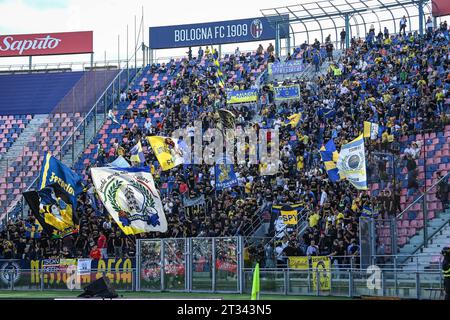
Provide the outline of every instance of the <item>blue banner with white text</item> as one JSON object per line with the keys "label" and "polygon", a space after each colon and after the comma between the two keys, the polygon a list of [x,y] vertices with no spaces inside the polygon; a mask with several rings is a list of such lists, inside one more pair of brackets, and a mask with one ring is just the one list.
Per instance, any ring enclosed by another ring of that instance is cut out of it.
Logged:
{"label": "blue banner with white text", "polygon": [[235,173],[233,165],[223,164],[219,164],[215,166],[215,181],[216,185],[215,186],[216,190],[222,190],[224,189],[233,187],[238,185],[238,180]]}
{"label": "blue banner with white text", "polygon": [[299,85],[292,85],[288,86],[284,86],[276,87],[274,88],[275,94],[275,100],[278,101],[282,100],[299,99],[300,97],[300,89]]}
{"label": "blue banner with white text", "polygon": [[258,91],[255,89],[249,89],[251,90],[230,91],[227,92],[227,104],[243,103],[256,102],[258,98]]}
{"label": "blue banner with white text", "polygon": [[195,46],[206,46],[230,43],[235,43],[256,41],[271,40],[276,38],[275,23],[277,18],[280,26],[280,38],[285,38],[289,35],[288,15],[278,17],[268,18],[263,17],[235,20],[213,22],[205,23],[178,25],[154,27],[150,27],[150,49],[162,49]]}
{"label": "blue banner with white text", "polygon": [[270,63],[268,67],[268,74],[271,75],[278,75],[295,73],[299,73],[304,71],[305,67],[304,63],[300,60],[290,60],[292,61],[282,62]]}

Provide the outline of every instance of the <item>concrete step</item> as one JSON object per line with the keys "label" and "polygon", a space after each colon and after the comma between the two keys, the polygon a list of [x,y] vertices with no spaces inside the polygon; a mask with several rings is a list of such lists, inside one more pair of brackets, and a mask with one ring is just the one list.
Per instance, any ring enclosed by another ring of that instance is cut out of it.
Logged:
{"label": "concrete step", "polygon": [[[86,130],[86,138],[82,133],[75,142],[74,150],[72,155],[72,148],[70,148],[62,158],[62,162],[71,168],[84,151],[86,147],[95,136],[104,124],[105,118],[103,114],[98,114],[96,117],[96,124],[93,118],[88,124]],[[86,141],[86,146],[84,144]]]}
{"label": "concrete step", "polygon": [[9,150],[4,154],[0,155],[0,176],[4,175],[8,167],[12,165],[17,158],[22,153],[24,148],[28,143],[32,137],[36,135],[39,128],[44,122],[48,117],[48,115],[35,115],[33,118],[13,144]]}
{"label": "concrete step", "polygon": [[439,217],[440,218],[436,218],[430,221],[429,220],[429,225],[432,226],[440,226],[444,223],[447,222],[448,219],[443,218]]}

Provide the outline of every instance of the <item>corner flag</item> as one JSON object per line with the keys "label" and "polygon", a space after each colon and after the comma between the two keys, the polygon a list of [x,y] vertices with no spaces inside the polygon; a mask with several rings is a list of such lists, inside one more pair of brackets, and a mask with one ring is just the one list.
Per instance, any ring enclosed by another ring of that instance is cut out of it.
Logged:
{"label": "corner flag", "polygon": [[254,270],[253,277],[253,282],[252,289],[251,300],[259,300],[260,286],[260,274],[259,263],[257,263]]}

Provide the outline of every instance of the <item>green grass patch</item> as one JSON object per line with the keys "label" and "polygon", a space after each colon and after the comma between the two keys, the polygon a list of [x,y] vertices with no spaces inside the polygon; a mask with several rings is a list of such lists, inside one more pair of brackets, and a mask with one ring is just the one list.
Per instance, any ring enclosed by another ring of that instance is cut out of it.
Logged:
{"label": "green grass patch", "polygon": [[[118,292],[119,296],[130,299],[134,298],[139,299],[147,298],[150,299],[204,299],[208,298],[212,299],[235,300],[250,300],[250,294],[246,294],[204,293],[165,292]],[[82,291],[0,291],[0,299],[45,299],[68,298],[76,298]],[[260,297],[261,300],[345,300],[350,299],[345,297],[319,296],[272,295],[268,295],[262,294]]]}

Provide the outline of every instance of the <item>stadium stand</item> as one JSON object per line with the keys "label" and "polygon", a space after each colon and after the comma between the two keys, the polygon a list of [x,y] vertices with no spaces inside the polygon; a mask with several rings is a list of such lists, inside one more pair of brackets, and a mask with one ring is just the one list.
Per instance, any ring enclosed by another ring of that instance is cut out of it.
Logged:
{"label": "stadium stand", "polygon": [[[276,217],[269,213],[270,226],[266,235],[274,240],[252,253],[267,268],[273,258],[282,264],[286,255],[331,255],[339,265],[348,263],[346,259],[359,254],[358,220],[364,207],[369,207],[373,216],[379,220],[398,215],[419,196],[422,191],[436,182],[437,171],[444,177],[450,170],[450,127],[448,117],[449,88],[450,84],[448,45],[449,33],[446,24],[425,39],[413,34],[403,35],[371,35],[366,41],[353,39],[350,48],[334,61],[330,61],[314,70],[329,69],[325,73],[311,79],[284,80],[283,84],[298,83],[301,89],[301,100],[291,103],[274,104],[273,87],[277,85],[265,72],[268,63],[276,61],[272,49],[226,56],[219,62],[226,88],[221,88],[215,76],[217,51],[190,60],[186,58],[147,66],[132,88],[124,94],[115,111],[115,119],[108,119],[74,165],[74,170],[81,174],[87,182],[88,190],[79,200],[80,232],[64,242],[44,235],[36,247],[26,253],[17,251],[17,243],[24,238],[25,223],[33,223],[33,218],[9,223],[5,234],[16,235],[4,248],[3,255],[10,257],[24,254],[48,257],[88,256],[102,229],[107,234],[109,242],[121,236],[124,257],[135,254],[134,237],[125,237],[110,220],[99,203],[94,207],[93,189],[89,174],[90,166],[103,166],[121,155],[129,159],[131,149],[138,141],[142,143],[147,162],[161,192],[169,226],[167,234],[154,233],[137,236],[143,238],[252,235],[262,226],[262,209],[275,205],[298,204],[305,208],[302,214],[307,228],[280,235],[276,233]],[[205,129],[216,126],[213,112],[225,103],[225,89],[247,89],[252,87],[258,89],[262,98],[256,114],[252,106],[235,106],[234,111],[248,123],[260,128],[280,128],[281,154],[280,173],[270,177],[261,176],[258,166],[236,166],[240,185],[229,190],[215,191],[210,181],[214,179],[207,166],[180,166],[168,173],[162,171],[144,137],[149,134],[168,136],[176,129],[191,126],[194,120],[201,119]],[[364,121],[378,122],[384,131],[380,138],[366,141],[370,190],[359,192],[346,181],[331,183],[320,159],[319,148],[332,138],[338,148],[354,139],[362,130]],[[59,152],[65,125],[72,125],[77,113],[52,117],[42,128],[44,150]],[[419,206],[414,205],[398,222],[398,246],[403,247],[424,226]],[[314,56],[319,51],[321,63],[325,61],[326,46],[315,43],[294,50],[288,59],[302,59],[306,71],[311,72],[310,65],[316,63]],[[17,164],[26,162],[30,181],[35,175],[43,153],[30,145],[25,158],[19,158]],[[184,198],[195,198],[202,194],[207,197],[206,205],[199,210],[187,211],[181,204]],[[433,190],[427,216],[431,221],[444,211],[444,201],[436,197]],[[378,231],[379,243],[386,245],[385,253],[392,253],[389,229],[381,227]],[[296,127],[285,125],[288,115],[302,113],[300,124]],[[4,182],[4,189],[15,189],[17,170],[11,170],[11,177]],[[2,194],[0,198],[9,201],[19,195]],[[261,86],[256,82],[262,74],[266,80]],[[114,244],[108,246],[108,254],[114,254]],[[413,141],[423,147],[414,146]]]}
{"label": "stadium stand", "polygon": [[0,154],[2,155],[8,152],[9,149],[14,143],[29,123],[32,118],[32,115],[4,115],[0,117]]}
{"label": "stadium stand", "polygon": [[[26,140],[13,152],[5,151],[0,162],[0,173],[4,173],[0,181],[0,207],[5,210],[10,210],[22,199],[20,190],[29,186],[38,177],[41,163],[43,158],[47,152],[60,153],[65,140],[73,134],[75,142],[82,133],[77,127],[83,120],[86,114],[114,77],[118,74],[118,70],[104,70],[106,71],[83,72],[68,72],[53,74],[11,75],[1,75],[0,79],[8,89],[3,101],[12,108],[7,111],[17,115],[1,116],[9,118],[5,122],[19,117],[21,121],[30,121],[38,116],[42,119],[29,134]],[[70,148],[71,141],[67,141],[63,153]],[[12,146],[13,140],[9,140],[7,146]],[[104,112],[100,110],[101,118],[104,119]],[[7,84],[12,82],[14,86]]]}
{"label": "stadium stand", "polygon": [[45,114],[50,113],[53,109],[61,100],[82,77],[85,72],[65,72],[61,73],[27,74],[0,75],[0,87],[2,87],[2,91],[0,115],[22,115]]}

